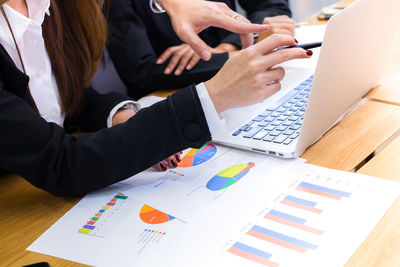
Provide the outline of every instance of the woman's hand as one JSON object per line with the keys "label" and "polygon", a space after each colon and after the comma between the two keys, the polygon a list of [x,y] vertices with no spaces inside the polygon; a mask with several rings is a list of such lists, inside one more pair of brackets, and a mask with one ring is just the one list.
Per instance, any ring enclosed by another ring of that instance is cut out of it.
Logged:
{"label": "woman's hand", "polygon": [[264,18],[263,23],[270,26],[270,30],[269,30],[261,35],[260,36],[259,40],[260,40],[264,39],[273,34],[286,34],[291,36],[294,37],[295,33],[295,28],[296,22],[292,19],[289,17],[285,15],[280,15],[282,16],[268,17]]}
{"label": "woman's hand", "polygon": [[[182,45],[170,47],[163,52],[160,56],[156,62],[156,64],[162,64],[166,62],[170,57],[169,63],[165,69],[163,74],[170,75],[173,71],[175,75],[179,76],[185,70],[183,69],[189,70],[193,69],[194,66],[197,65],[201,58],[194,51],[190,46],[186,44],[182,44]],[[228,52],[230,57],[239,49],[236,46],[228,43],[222,43],[216,47],[211,50],[213,54],[216,54]]]}
{"label": "woman's hand", "polygon": [[163,161],[159,163],[154,166],[153,167],[161,171],[165,171],[169,168],[175,168],[177,167],[179,162],[181,162],[181,158],[180,158],[183,152],[181,152],[174,154],[174,155],[167,158]]}
{"label": "woman's hand", "polygon": [[[170,168],[174,168],[178,166],[178,164],[181,160],[180,156],[181,156],[182,152],[179,152],[167,158],[153,167],[161,171],[166,171],[170,166]],[[127,121],[137,113],[133,110],[129,109],[125,109],[118,111],[114,116],[112,120],[112,126],[123,123]]]}
{"label": "woman's hand", "polygon": [[198,33],[199,33],[206,28],[212,26],[223,28],[241,35],[242,48],[246,48],[253,44],[253,33],[261,33],[269,30],[269,25],[262,25],[252,24],[249,20],[233,11],[224,3],[200,0],[157,0],[165,9],[170,16],[173,28],[182,41],[190,45],[197,54],[204,60],[208,61],[212,55],[211,48],[203,41],[199,38]]}
{"label": "woman's hand", "polygon": [[118,124],[124,123],[125,122],[135,115],[136,113],[134,110],[130,109],[122,109],[115,113],[112,120],[112,126],[114,126]]}
{"label": "woman's hand", "polygon": [[294,38],[288,35],[273,35],[257,44],[239,52],[239,53],[227,61],[220,71],[210,80],[205,83],[208,92],[218,113],[232,108],[250,105],[261,102],[275,93],[280,90],[281,86],[280,82],[283,78],[285,74],[284,69],[280,67],[275,67],[275,65],[294,59],[306,58],[311,56],[313,52],[299,48],[295,48],[276,50],[274,49],[284,46],[293,46],[297,44]]}
{"label": "woman's hand", "polygon": [[175,70],[174,74],[178,76],[183,72],[186,67],[186,70],[191,70],[200,60],[200,56],[194,52],[194,51],[190,46],[186,44],[181,44],[183,45],[168,47],[170,48],[166,49],[156,62],[156,64],[162,64],[171,58],[168,65],[164,71],[164,74],[169,75]]}

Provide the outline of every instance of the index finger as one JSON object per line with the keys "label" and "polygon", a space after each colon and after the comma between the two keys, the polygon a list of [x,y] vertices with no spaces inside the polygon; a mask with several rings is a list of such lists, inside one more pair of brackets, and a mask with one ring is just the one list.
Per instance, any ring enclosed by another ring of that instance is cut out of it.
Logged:
{"label": "index finger", "polygon": [[290,60],[297,59],[309,58],[311,55],[307,54],[307,51],[301,48],[287,48],[289,49],[284,49],[276,51],[265,56],[262,59],[268,67],[271,67],[282,63]]}
{"label": "index finger", "polygon": [[211,48],[189,27],[182,27],[181,31],[179,31],[179,35],[180,39],[186,43],[191,46],[191,47],[202,59],[206,61],[210,60],[212,55],[211,52]]}
{"label": "index finger", "polygon": [[276,34],[274,34],[259,42],[251,48],[259,54],[265,55],[271,52],[275,49],[284,46],[293,46],[297,44],[295,40],[292,36],[288,35]]}
{"label": "index finger", "polygon": [[225,14],[224,14],[220,16],[213,16],[210,24],[213,26],[223,28],[230,31],[241,34],[260,33],[267,31],[270,29],[270,25],[260,24],[252,24],[251,22],[238,20],[232,17]]}

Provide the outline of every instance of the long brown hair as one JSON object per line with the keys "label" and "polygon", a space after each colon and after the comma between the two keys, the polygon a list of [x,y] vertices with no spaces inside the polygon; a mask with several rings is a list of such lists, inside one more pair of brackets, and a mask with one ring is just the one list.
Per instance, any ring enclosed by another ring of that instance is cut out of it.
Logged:
{"label": "long brown hair", "polygon": [[[106,40],[106,31],[107,25],[102,12],[103,0],[51,0],[50,12],[51,16],[46,16],[43,26],[43,34],[47,50],[52,64],[52,68],[56,78],[61,99],[63,112],[67,115],[74,115],[81,110],[84,99],[84,89],[90,86],[92,78],[96,72],[98,64],[102,56]],[[9,0],[0,0],[0,5],[8,1]]]}

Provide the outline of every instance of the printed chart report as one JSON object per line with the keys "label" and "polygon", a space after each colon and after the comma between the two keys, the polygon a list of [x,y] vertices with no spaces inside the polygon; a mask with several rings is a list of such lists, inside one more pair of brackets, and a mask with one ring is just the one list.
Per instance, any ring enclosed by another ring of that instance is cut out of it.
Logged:
{"label": "printed chart report", "polygon": [[225,243],[224,250],[216,266],[267,266],[271,267],[282,266],[342,266],[347,260],[388,208],[388,204],[395,199],[399,188],[397,184],[394,188],[390,188],[390,181],[385,186],[385,181],[381,184],[369,177],[351,177],[351,174],[343,174],[339,172],[310,172],[294,172],[290,174],[293,178],[287,189],[277,194],[273,200],[258,212],[254,219],[249,220],[241,227],[236,236]]}
{"label": "printed chart report", "polygon": [[163,251],[167,251],[168,240],[174,237],[186,223],[180,219],[156,209],[122,192],[112,193],[112,190],[105,189],[88,195],[82,200],[70,211],[65,215],[51,228],[29,247],[29,250],[36,251],[90,265],[101,266],[122,266],[127,262],[134,260],[136,266],[152,266],[157,265],[158,259],[153,258],[154,253],[162,255]]}
{"label": "printed chart report", "polygon": [[[265,161],[267,157],[251,152],[234,150],[212,145],[205,145],[201,148],[197,149],[190,149],[185,152],[183,159],[178,168],[172,169],[165,172],[161,172],[150,169],[120,183],[130,186],[129,193],[149,205],[160,209],[166,212],[187,221],[228,192],[234,187],[239,187],[247,181],[252,173],[257,169],[257,165]],[[173,192],[174,198],[170,197],[171,192]]]}
{"label": "printed chart report", "polygon": [[[227,187],[228,192],[211,203],[205,203],[203,208],[189,221],[185,221],[178,215],[137,198],[130,184],[116,184],[107,189],[89,194],[30,246],[28,250],[46,254],[94,266],[139,266],[143,267],[158,266],[168,267],[205,266],[231,267],[240,266],[253,267],[262,266],[331,267],[344,265],[399,195],[400,189],[399,183],[355,174],[330,170],[302,163],[287,164],[269,159],[250,168],[256,160],[253,158],[242,165],[231,162],[226,165],[234,168],[222,168],[221,172],[213,171],[215,177],[236,177],[238,181]],[[177,195],[173,190],[165,194],[172,203],[186,202],[185,196]],[[205,192],[215,193],[221,191],[214,191],[204,188]],[[211,177],[202,181],[207,184]],[[85,225],[96,226],[90,229]],[[215,186],[216,190],[224,186]],[[147,192],[152,195],[152,189]],[[188,209],[193,202],[189,202]]]}

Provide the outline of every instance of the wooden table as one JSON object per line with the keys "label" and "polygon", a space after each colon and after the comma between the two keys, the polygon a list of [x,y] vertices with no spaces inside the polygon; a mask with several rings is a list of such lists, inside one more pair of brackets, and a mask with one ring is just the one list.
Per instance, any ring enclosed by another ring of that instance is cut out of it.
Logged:
{"label": "wooden table", "polygon": [[[347,264],[348,267],[353,266],[400,266],[400,198],[392,206],[352,257]],[[395,181],[400,181],[400,164],[399,160],[400,150],[400,136],[388,141],[388,145],[361,168],[357,172],[357,173],[379,177]]]}
{"label": "wooden table", "polygon": [[[310,163],[325,167],[348,171],[358,170],[359,173],[400,181],[400,168],[397,159],[400,152],[400,137],[395,138],[399,134],[400,124],[400,108],[394,99],[400,96],[396,91],[400,75],[384,85],[373,90],[368,94],[366,99],[349,115],[307,150],[302,156]],[[32,186],[23,179],[15,175],[7,175],[0,178],[0,261],[2,266],[19,266],[47,260],[52,266],[76,266],[80,264],[24,250],[47,229],[80,200],[80,198],[57,198]],[[391,208],[380,222],[351,258],[346,266],[400,266],[400,203],[399,199]],[[166,96],[170,91],[165,91],[156,94],[160,96]],[[339,3],[340,5],[349,4],[353,0],[346,0]],[[310,18],[310,22],[315,22],[315,18]],[[382,150],[373,156],[376,150]],[[365,161],[371,157],[370,162]],[[388,97],[383,97],[384,92]]]}
{"label": "wooden table", "polygon": [[[400,107],[400,76],[394,76],[387,80],[381,85],[375,88],[368,93],[366,97],[372,100],[395,105],[399,105]],[[399,65],[399,69],[400,71],[400,67]]]}
{"label": "wooden table", "polygon": [[360,106],[333,128],[313,145],[306,150],[301,157],[308,160],[307,162],[313,164],[329,168],[346,171],[353,171],[388,140],[398,132],[400,128],[400,107],[368,100],[366,98]]}
{"label": "wooden table", "polygon": [[56,258],[24,250],[45,231],[78,202],[81,198],[61,198],[55,197],[31,185],[25,180],[16,175],[8,175],[0,178],[0,266],[21,266],[47,260],[53,266],[76,266],[77,264]]}

